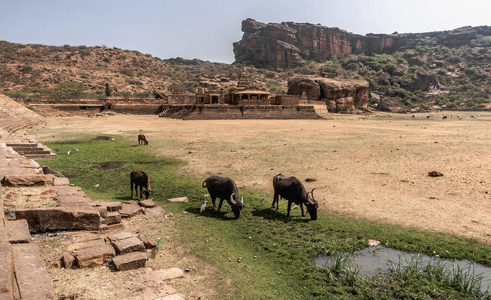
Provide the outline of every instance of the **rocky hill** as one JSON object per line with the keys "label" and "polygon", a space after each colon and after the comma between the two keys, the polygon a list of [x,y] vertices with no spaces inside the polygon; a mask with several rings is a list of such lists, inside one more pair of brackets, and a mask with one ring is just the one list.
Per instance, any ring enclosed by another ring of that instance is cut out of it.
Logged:
{"label": "rocky hill", "polygon": [[153,97],[153,92],[169,94],[177,90],[181,91],[194,92],[204,89],[226,91],[235,86],[240,73],[245,70],[255,85],[274,94],[282,94],[288,92],[288,82],[299,76],[335,76],[346,79],[363,79],[369,82],[369,106],[400,111],[429,109],[433,107],[469,109],[490,108],[491,58],[491,27],[487,26],[462,28],[440,32],[397,34],[370,34],[362,36],[339,29],[310,24],[289,22],[267,24],[248,19],[242,22],[243,40],[233,44],[236,60],[233,64],[214,63],[196,59],[188,60],[180,58],[162,59],[134,51],[106,47],[25,45],[0,41],[0,92],[20,100],[120,97],[124,98]]}
{"label": "rocky hill", "polygon": [[251,64],[257,67],[292,68],[303,64],[308,60],[320,61],[329,59],[333,56],[338,56],[349,54],[392,53],[414,48],[421,45],[440,45],[450,47],[470,46],[472,41],[491,36],[491,27],[487,26],[475,27],[465,27],[449,31],[412,34],[371,34],[364,36],[356,34],[337,28],[326,27],[319,24],[299,23],[292,22],[272,23],[265,24],[251,19],[247,19],[242,22],[243,37],[241,41],[234,43],[234,50],[236,62]]}

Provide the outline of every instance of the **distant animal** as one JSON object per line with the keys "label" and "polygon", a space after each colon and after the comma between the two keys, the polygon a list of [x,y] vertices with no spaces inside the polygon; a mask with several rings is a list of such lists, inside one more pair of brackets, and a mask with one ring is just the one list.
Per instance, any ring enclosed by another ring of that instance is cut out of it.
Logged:
{"label": "distant animal", "polygon": [[310,214],[311,220],[317,220],[317,215],[318,203],[314,198],[313,193],[314,189],[310,190],[312,191],[307,193],[301,181],[294,177],[289,177],[285,175],[280,173],[273,177],[274,198],[273,199],[272,207],[275,208],[275,203],[277,212],[279,208],[279,198],[280,196],[288,201],[287,217],[289,217],[292,204],[293,203],[300,205],[302,216],[306,216],[304,210],[303,205],[305,205],[309,214]]}
{"label": "distant animal", "polygon": [[139,145],[145,144],[143,145],[148,145],[148,141],[145,136],[146,135],[140,134],[138,136],[138,141]]}
{"label": "distant animal", "polygon": [[140,191],[139,198],[141,199],[143,194],[145,194],[147,200],[149,197],[149,195],[152,191],[150,185],[150,180],[147,174],[144,172],[140,170],[135,170],[130,173],[130,178],[131,182],[130,186],[131,190],[131,198],[133,198],[133,187],[134,185],[135,192],[138,196],[138,187],[140,187]]}
{"label": "distant animal", "polygon": [[265,194],[261,197],[260,202],[261,204],[265,199]]}
{"label": "distant animal", "polygon": [[461,114],[460,114],[456,117],[460,120],[464,119],[463,118],[463,115]]}
{"label": "distant animal", "polygon": [[206,200],[204,203],[200,208],[200,213],[203,213],[206,208],[207,202]]}
{"label": "distant animal", "polygon": [[[202,188],[207,188],[213,203],[213,209],[217,211],[217,213],[221,209],[223,201],[226,200],[230,205],[234,214],[237,220],[240,216],[240,212],[244,206],[243,199],[243,195],[240,202],[238,199],[239,197],[238,189],[234,181],[227,177],[222,177],[217,175],[213,175],[204,180],[202,184]],[[216,198],[220,198],[218,209],[216,208],[216,204],[215,202]]]}
{"label": "distant animal", "polygon": [[442,119],[445,120],[443,119],[447,119],[447,115],[443,115]]}

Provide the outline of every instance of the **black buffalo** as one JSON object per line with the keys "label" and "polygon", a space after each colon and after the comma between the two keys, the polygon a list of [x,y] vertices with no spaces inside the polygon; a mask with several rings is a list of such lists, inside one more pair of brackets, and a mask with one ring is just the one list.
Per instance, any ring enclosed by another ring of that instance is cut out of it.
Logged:
{"label": "black buffalo", "polygon": [[307,210],[311,217],[311,220],[317,220],[317,214],[318,204],[313,195],[313,188],[311,192],[306,192],[306,191],[301,181],[294,177],[289,177],[280,173],[273,178],[274,197],[272,205],[274,209],[276,203],[276,211],[279,207],[279,196],[289,201],[288,202],[287,218],[290,214],[291,206],[292,202],[300,206],[302,214],[302,216],[306,216],[305,211],[304,213],[303,205],[307,206]]}
{"label": "black buffalo", "polygon": [[[223,201],[226,200],[231,206],[233,212],[236,218],[239,218],[241,209],[244,207],[243,198],[238,202],[239,195],[237,187],[234,181],[230,178],[213,175],[204,180],[201,186],[207,188],[213,203],[213,209],[217,211],[221,209]],[[217,210],[216,207],[215,200],[216,198],[220,199],[219,205]]]}

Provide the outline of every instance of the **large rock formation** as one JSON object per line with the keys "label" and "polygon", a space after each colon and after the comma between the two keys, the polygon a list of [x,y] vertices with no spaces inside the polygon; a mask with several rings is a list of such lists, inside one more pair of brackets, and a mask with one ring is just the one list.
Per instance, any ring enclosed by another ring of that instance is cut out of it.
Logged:
{"label": "large rock formation", "polygon": [[487,36],[491,35],[491,27],[486,26],[474,27],[465,27],[449,31],[407,34],[375,34],[359,35],[340,29],[305,23],[286,22],[265,24],[251,19],[247,19],[242,22],[243,37],[241,41],[234,43],[235,62],[251,64],[257,67],[291,68],[301,64],[306,60],[325,60],[334,55],[365,53],[389,53],[402,48],[411,48],[424,40],[443,44],[447,46],[456,46],[469,44],[478,35]]}
{"label": "large rock formation", "polygon": [[296,77],[288,82],[288,94],[293,95],[300,95],[304,92],[309,100],[317,100],[324,101],[326,104],[329,112],[352,112],[357,109],[363,110],[367,108],[368,96],[368,82],[363,80],[352,80],[318,77]]}

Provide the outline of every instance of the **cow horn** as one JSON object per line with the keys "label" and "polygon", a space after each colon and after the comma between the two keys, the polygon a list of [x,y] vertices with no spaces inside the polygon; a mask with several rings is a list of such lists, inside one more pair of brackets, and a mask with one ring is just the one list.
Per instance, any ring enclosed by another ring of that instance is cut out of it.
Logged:
{"label": "cow horn", "polygon": [[237,204],[235,200],[234,201],[234,197],[235,193],[232,193],[230,197],[230,200],[232,204],[236,205]]}
{"label": "cow horn", "polygon": [[314,201],[315,200],[313,194],[313,190],[314,192],[315,188],[313,188],[310,193],[312,198],[312,201],[309,197],[308,200],[310,204],[315,204]]}

